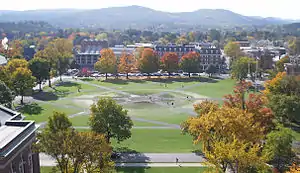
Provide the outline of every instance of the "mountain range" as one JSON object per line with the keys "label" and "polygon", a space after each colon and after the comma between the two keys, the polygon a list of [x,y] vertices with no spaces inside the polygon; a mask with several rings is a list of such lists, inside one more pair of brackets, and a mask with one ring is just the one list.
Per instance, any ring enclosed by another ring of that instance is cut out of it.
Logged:
{"label": "mountain range", "polygon": [[248,25],[259,25],[282,24],[286,24],[296,22],[294,21],[275,18],[265,18],[254,16],[246,16],[238,14],[228,10],[220,9],[202,9],[191,12],[182,12],[174,13],[159,11],[144,7],[138,6],[127,6],[125,7],[116,7],[97,9],[84,10],[82,9],[64,9],[42,10],[14,11],[0,11],[0,22],[7,22],[9,21],[14,22],[27,20],[44,21],[59,27],[95,27],[112,28],[119,29],[131,27],[143,28],[147,27],[163,25],[209,26],[225,26]]}

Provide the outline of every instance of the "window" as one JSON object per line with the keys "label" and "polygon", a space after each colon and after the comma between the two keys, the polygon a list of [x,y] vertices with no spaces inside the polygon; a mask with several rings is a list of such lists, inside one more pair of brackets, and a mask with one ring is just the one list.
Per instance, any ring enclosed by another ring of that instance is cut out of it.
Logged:
{"label": "window", "polygon": [[19,164],[19,173],[25,173],[24,166],[23,155],[21,155],[21,160]]}
{"label": "window", "polygon": [[11,163],[10,167],[11,171],[11,173],[16,173],[16,168],[15,164]]}
{"label": "window", "polygon": [[30,170],[29,173],[33,173],[33,168],[32,159],[32,155],[31,152],[28,156],[28,165]]}
{"label": "window", "polygon": [[211,50],[211,54],[215,53],[213,52],[215,51]]}
{"label": "window", "polygon": [[179,49],[180,53],[182,49],[180,47]]}

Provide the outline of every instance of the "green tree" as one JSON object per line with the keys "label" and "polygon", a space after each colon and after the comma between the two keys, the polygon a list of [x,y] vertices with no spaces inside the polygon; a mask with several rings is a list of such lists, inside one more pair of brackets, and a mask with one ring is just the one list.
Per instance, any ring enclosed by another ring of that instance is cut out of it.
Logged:
{"label": "green tree", "polygon": [[289,41],[289,45],[288,45],[290,52],[291,55],[299,55],[300,53],[300,39],[298,36],[297,38],[293,38],[293,39]]}
{"label": "green tree", "polygon": [[210,64],[210,66],[209,64],[206,70],[206,73],[209,74],[209,77],[213,77],[211,76],[217,72],[217,69],[215,65]]}
{"label": "green tree", "polygon": [[12,102],[14,99],[14,95],[12,91],[7,87],[5,83],[0,80],[0,104],[1,104],[7,107],[11,108],[12,104]]}
{"label": "green tree", "polygon": [[285,63],[289,63],[289,56],[286,56],[280,59],[280,60],[276,62],[275,67],[276,72],[284,72],[285,70],[284,65]]}
{"label": "green tree", "polygon": [[41,85],[43,81],[47,79],[49,75],[49,71],[48,70],[50,67],[49,62],[45,59],[40,58],[36,57],[29,61],[29,68],[32,72],[32,74],[36,79],[39,86],[40,92],[42,89]]}
{"label": "green tree", "polygon": [[190,73],[194,73],[199,72],[199,60],[200,54],[196,52],[190,52],[186,54],[182,57],[179,65],[182,71],[183,70],[185,72],[189,73],[189,77],[190,77]]}
{"label": "green tree", "polygon": [[12,91],[13,88],[12,87],[11,77],[11,74],[5,66],[0,66],[0,80],[4,82],[8,88],[9,87]]}
{"label": "green tree", "polygon": [[21,96],[21,104],[23,104],[23,99],[26,91],[32,89],[34,86],[35,77],[32,76],[32,72],[29,69],[25,68],[17,68],[12,74],[12,83],[14,90],[16,94]]}
{"label": "green tree", "polygon": [[287,169],[289,165],[292,161],[294,154],[292,150],[292,145],[294,138],[292,134],[292,130],[288,128],[283,127],[282,125],[278,124],[276,128],[272,132],[267,135],[266,144],[264,147],[263,151],[265,155],[267,155],[269,159],[270,159],[272,164],[280,173],[284,173]]}
{"label": "green tree", "polygon": [[115,55],[111,49],[102,49],[100,53],[101,55],[101,56],[97,62],[96,62],[94,66],[95,70],[100,71],[98,72],[105,73],[106,75],[106,80],[107,78],[107,73],[111,73],[115,74],[117,71],[117,60]]}
{"label": "green tree", "polygon": [[[247,78],[248,74],[253,78],[254,74],[256,70],[256,63],[257,63],[254,59],[246,57],[241,57],[233,62],[231,72],[233,77],[241,81]],[[249,73],[250,71],[250,75]]]}
{"label": "green tree", "polygon": [[102,34],[98,34],[96,37],[97,40],[107,40],[108,38],[108,37],[107,33],[100,33]]}
{"label": "green tree", "polygon": [[89,123],[91,127],[92,131],[96,132],[97,133],[104,134],[108,143],[110,143],[110,138],[115,138],[118,142],[123,141],[131,137],[131,131],[130,131],[133,125],[131,118],[127,115],[127,110],[124,110],[122,106],[117,104],[112,98],[102,98],[96,103],[98,104],[93,104],[90,109],[91,111],[91,115]]}
{"label": "green tree", "polygon": [[159,58],[156,53],[155,53],[153,49],[148,48],[144,48],[141,56],[138,60],[138,68],[141,72],[146,73],[148,73],[157,72],[159,68]]}
{"label": "green tree", "polygon": [[240,49],[240,45],[237,43],[231,41],[227,43],[224,48],[224,51],[227,56],[231,57],[233,61],[238,58],[242,55],[242,53]]}

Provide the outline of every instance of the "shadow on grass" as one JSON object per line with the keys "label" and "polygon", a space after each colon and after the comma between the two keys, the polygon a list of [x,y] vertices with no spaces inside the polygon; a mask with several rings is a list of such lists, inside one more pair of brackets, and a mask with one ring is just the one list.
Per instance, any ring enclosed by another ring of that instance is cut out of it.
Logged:
{"label": "shadow on grass", "polygon": [[71,87],[75,87],[80,85],[80,84],[72,82],[61,82],[59,83],[58,83],[54,86],[58,86]]}
{"label": "shadow on grass", "polygon": [[103,82],[119,85],[128,85],[130,83],[143,83],[147,82],[145,80],[137,79],[108,79],[101,81]]}
{"label": "shadow on grass", "polygon": [[46,101],[54,101],[59,99],[59,96],[54,92],[50,92],[40,91],[42,92],[35,93],[32,97],[37,100]]}
{"label": "shadow on grass", "polygon": [[170,83],[179,82],[204,82],[213,83],[217,83],[218,81],[212,78],[198,77],[193,77],[189,78],[148,78],[143,80],[154,82]]}
{"label": "shadow on grass", "polygon": [[116,167],[115,170],[119,173],[145,173],[148,168],[149,170],[149,167]]}
{"label": "shadow on grass", "polygon": [[114,152],[115,151],[119,153],[120,153],[120,157],[114,161],[121,163],[145,163],[150,161],[150,158],[145,155],[144,154],[137,151],[129,148],[127,147],[118,147],[114,148]]}
{"label": "shadow on grass", "polygon": [[80,79],[80,80],[88,82],[95,80],[96,79],[90,78],[84,78]]}
{"label": "shadow on grass", "polygon": [[204,157],[205,156],[203,152],[199,149],[198,150],[194,150],[191,152],[197,155],[197,156],[201,156]]}
{"label": "shadow on grass", "polygon": [[43,110],[43,108],[36,103],[30,103],[32,104],[27,104],[20,108],[19,111],[23,114],[36,115],[40,114]]}

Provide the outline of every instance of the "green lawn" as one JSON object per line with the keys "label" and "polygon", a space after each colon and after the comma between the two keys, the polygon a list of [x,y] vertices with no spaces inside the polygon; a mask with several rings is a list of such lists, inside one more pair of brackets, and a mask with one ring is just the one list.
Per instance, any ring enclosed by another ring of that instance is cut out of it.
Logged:
{"label": "green lawn", "polygon": [[[24,116],[27,117],[24,119],[29,120],[33,120],[37,123],[44,122],[48,120],[48,117],[52,115],[54,111],[60,112],[64,112],[68,115],[71,115],[80,112],[78,109],[71,108],[65,107],[59,107],[51,104],[43,103],[37,103],[29,105],[28,105],[24,107],[21,111]],[[30,107],[28,111],[27,108],[27,107]],[[34,108],[31,107],[34,105]]]}
{"label": "green lawn", "polygon": [[[188,167],[184,167],[178,168],[180,167],[156,167],[150,168],[132,167],[128,167],[124,168],[120,167],[117,167],[116,170],[117,173],[203,173],[206,169],[206,168]],[[51,173],[52,167],[41,167],[41,173]]]}
{"label": "green lawn", "polygon": [[221,98],[226,95],[232,93],[235,85],[236,80],[228,79],[227,80],[223,80],[219,81],[216,83],[203,83],[203,84],[196,87],[191,88],[186,90],[187,91],[193,92],[201,95],[213,98]]}
{"label": "green lawn", "polygon": [[[70,119],[74,127],[75,126],[89,126],[88,123],[89,116],[87,115],[83,116],[77,116],[73,118]],[[134,126],[161,126],[156,124],[146,122],[134,121],[133,119]]]}
{"label": "green lawn", "polygon": [[296,141],[300,141],[300,132],[293,131],[293,135],[294,135]]}
{"label": "green lawn", "polygon": [[190,116],[188,113],[181,113],[174,110],[176,109],[170,106],[168,107],[163,107],[155,104],[147,103],[137,103],[133,104],[128,104],[123,107],[128,110],[128,115],[135,117],[141,118],[158,121],[164,122],[172,124],[179,124],[185,120]]}
{"label": "green lawn", "polygon": [[129,139],[118,144],[114,141],[113,142],[113,146],[117,148],[122,148],[124,147],[138,152],[159,153],[185,153],[190,152],[201,149],[201,145],[200,144],[196,145],[193,144],[192,139],[193,138],[188,135],[182,135],[180,130],[178,129],[133,129],[132,132],[132,137]]}

